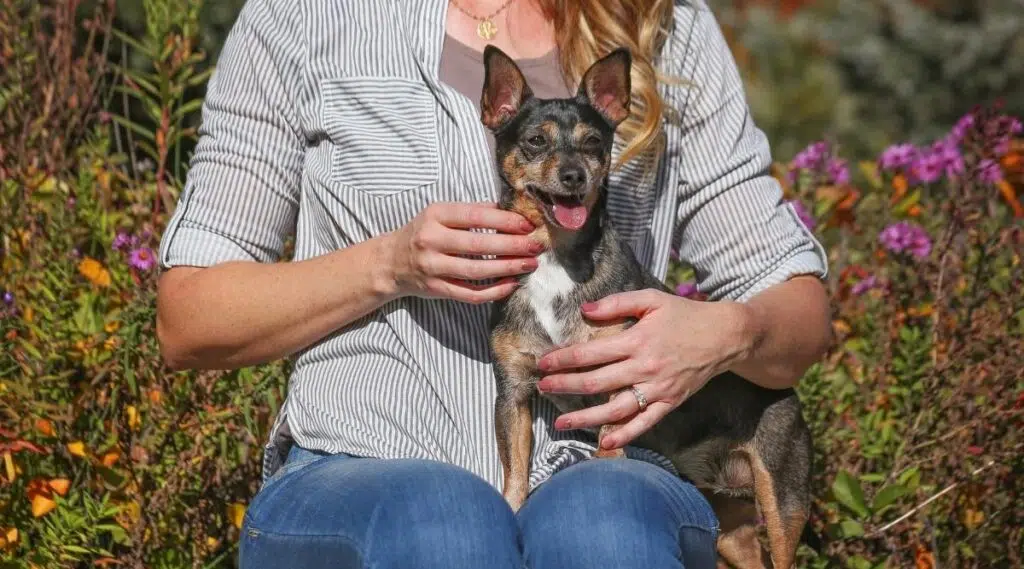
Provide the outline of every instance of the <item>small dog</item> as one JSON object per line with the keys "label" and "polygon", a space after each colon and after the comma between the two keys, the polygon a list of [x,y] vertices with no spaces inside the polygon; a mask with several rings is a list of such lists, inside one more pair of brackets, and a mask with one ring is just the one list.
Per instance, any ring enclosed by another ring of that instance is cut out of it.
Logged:
{"label": "small dog", "polygon": [[[606,213],[607,185],[615,129],[629,115],[631,54],[625,49],[615,50],[592,65],[584,75],[575,98],[542,100],[535,98],[515,62],[497,48],[488,45],[484,53],[486,71],[481,102],[481,122],[495,134],[496,156],[503,183],[499,207],[520,213],[537,227],[533,236],[547,245],[536,271],[520,278],[520,287],[495,307],[490,344],[498,391],[495,407],[496,436],[503,465],[505,498],[516,511],[527,498],[532,439],[530,402],[539,379],[537,360],[550,350],[625,330],[636,320],[597,324],[581,317],[580,306],[614,293],[649,288],[672,292],[640,265],[625,242],[616,233]],[[741,569],[767,567],[790,569],[808,515],[811,441],[795,391],[764,389],[732,373],[717,376],[633,444],[662,453],[709,498],[722,528],[718,544],[720,558]],[[608,397],[545,394],[562,413],[606,402]],[[771,557],[765,556],[757,536],[758,511],[766,524]],[[622,457],[622,449],[612,452],[598,451],[597,457]],[[599,439],[616,426],[605,425],[598,432]]]}

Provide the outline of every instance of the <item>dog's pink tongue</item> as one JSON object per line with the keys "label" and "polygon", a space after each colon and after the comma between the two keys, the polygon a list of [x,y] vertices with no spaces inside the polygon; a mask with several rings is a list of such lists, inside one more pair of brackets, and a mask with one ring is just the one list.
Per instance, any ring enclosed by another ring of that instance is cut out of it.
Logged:
{"label": "dog's pink tongue", "polygon": [[556,202],[553,207],[553,213],[555,218],[561,226],[571,230],[578,230],[586,223],[588,212],[584,204],[578,202],[570,204],[565,204]]}

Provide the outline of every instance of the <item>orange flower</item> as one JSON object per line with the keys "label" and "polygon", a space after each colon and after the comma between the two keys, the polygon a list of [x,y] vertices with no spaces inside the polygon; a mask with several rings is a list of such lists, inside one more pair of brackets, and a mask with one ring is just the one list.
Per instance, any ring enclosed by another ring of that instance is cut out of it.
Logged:
{"label": "orange flower", "polygon": [[998,181],[997,186],[1000,193],[1013,210],[1015,217],[1024,217],[1024,208],[1017,197],[1014,188],[1005,179]]}
{"label": "orange flower", "polygon": [[78,268],[79,272],[88,280],[97,286],[104,287],[110,286],[111,282],[111,277],[109,271],[98,261],[90,257],[87,257],[79,263]]}
{"label": "orange flower", "polygon": [[53,498],[54,494],[64,496],[68,492],[70,485],[70,481],[66,479],[55,479],[48,481],[37,478],[30,482],[27,489],[27,496],[30,500],[31,504],[31,512],[34,517],[42,517],[57,507],[57,503]]}
{"label": "orange flower", "polygon": [[35,424],[36,430],[45,436],[50,437],[54,436],[55,432],[52,422],[48,420],[40,418],[36,420]]}
{"label": "orange flower", "polygon": [[908,182],[906,178],[903,174],[897,174],[892,181],[892,185],[895,191],[893,198],[893,202],[897,201],[905,195],[909,188]]}

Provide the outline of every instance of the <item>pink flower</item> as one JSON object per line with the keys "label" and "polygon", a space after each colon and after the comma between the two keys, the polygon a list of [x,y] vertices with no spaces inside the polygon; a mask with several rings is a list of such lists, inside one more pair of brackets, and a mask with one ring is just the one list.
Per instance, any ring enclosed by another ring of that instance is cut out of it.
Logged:
{"label": "pink flower", "polygon": [[877,287],[877,279],[874,275],[870,275],[854,284],[850,292],[855,296],[860,296],[872,289]]}
{"label": "pink flower", "polygon": [[827,170],[829,177],[835,184],[842,185],[848,184],[850,180],[850,173],[846,161],[838,158],[833,158],[828,163]]}
{"label": "pink flower", "polygon": [[907,252],[919,260],[927,258],[931,251],[932,244],[930,238],[923,228],[915,224],[905,221],[888,225],[879,235],[879,240],[890,252],[899,253]]}
{"label": "pink flower", "polygon": [[816,225],[816,220],[803,203],[798,200],[789,200],[787,203],[791,205],[800,221],[808,228],[806,229],[813,231]]}
{"label": "pink flower", "polygon": [[147,247],[140,247],[131,251],[129,258],[129,264],[139,270],[144,271],[148,271],[154,267],[155,263],[155,256],[153,251]]}
{"label": "pink flower", "polygon": [[1002,171],[998,163],[990,159],[983,159],[979,164],[979,177],[983,183],[992,184],[998,183],[1002,179],[1003,175]]}
{"label": "pink flower", "polygon": [[901,169],[910,165],[913,161],[918,151],[912,144],[904,143],[890,146],[881,154],[879,159],[880,169],[888,171]]}
{"label": "pink flower", "polygon": [[829,149],[828,144],[822,140],[811,144],[795,156],[791,162],[791,167],[795,169],[815,169],[819,168]]}
{"label": "pink flower", "polygon": [[120,250],[126,248],[130,245],[132,240],[130,236],[123,232],[118,232],[115,236],[111,246],[113,250]]}
{"label": "pink flower", "polygon": [[676,288],[676,292],[678,296],[685,297],[692,297],[699,293],[696,284],[692,281],[688,281],[678,285]]}

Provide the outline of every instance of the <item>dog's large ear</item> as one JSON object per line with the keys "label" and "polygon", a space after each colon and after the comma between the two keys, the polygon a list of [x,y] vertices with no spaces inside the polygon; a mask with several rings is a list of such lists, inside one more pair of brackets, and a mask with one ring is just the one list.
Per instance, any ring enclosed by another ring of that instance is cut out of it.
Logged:
{"label": "dog's large ear", "polygon": [[517,115],[523,103],[532,96],[532,92],[526,82],[525,78],[514,61],[498,48],[492,45],[487,45],[483,53],[485,72],[483,91],[481,99],[481,117],[483,124],[492,130],[496,130]]}
{"label": "dog's large ear", "polygon": [[630,78],[631,62],[631,54],[627,48],[618,48],[593,64],[584,75],[580,84],[577,96],[582,97],[612,124],[616,126],[628,117],[631,97],[631,82]]}

